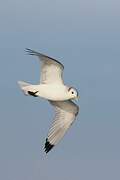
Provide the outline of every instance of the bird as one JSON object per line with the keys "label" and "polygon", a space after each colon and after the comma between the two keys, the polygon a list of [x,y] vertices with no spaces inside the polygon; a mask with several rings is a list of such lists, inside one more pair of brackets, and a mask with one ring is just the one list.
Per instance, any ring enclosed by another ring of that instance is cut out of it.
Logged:
{"label": "bird", "polygon": [[26,48],[25,51],[26,49],[27,54],[35,56],[39,59],[41,63],[41,67],[40,80],[38,84],[36,85],[31,84],[23,81],[18,81],[20,88],[23,92],[25,95],[29,95],[35,97],[40,97],[45,99],[54,107],[55,111],[55,116],[52,125],[49,130],[48,133],[47,137],[45,141],[44,150],[47,153],[61,140],[67,131],[71,126],[75,120],[77,116],[79,111],[79,107],[73,100],[79,99],[79,95],[77,89],[71,86],[68,86],[64,84],[63,77],[63,73],[64,67],[62,63],[57,60],[46,55],[40,53],[31,49]]}

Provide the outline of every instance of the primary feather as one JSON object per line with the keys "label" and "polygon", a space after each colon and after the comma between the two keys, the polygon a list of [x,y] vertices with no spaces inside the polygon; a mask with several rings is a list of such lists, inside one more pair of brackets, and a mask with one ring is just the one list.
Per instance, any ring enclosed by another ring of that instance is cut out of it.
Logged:
{"label": "primary feather", "polygon": [[54,106],[55,110],[55,117],[52,125],[49,131],[47,139],[46,138],[45,149],[46,153],[47,153],[61,140],[67,131],[74,121],[78,113],[79,109],[79,107],[73,102],[69,100],[65,101],[50,101],[50,103]]}

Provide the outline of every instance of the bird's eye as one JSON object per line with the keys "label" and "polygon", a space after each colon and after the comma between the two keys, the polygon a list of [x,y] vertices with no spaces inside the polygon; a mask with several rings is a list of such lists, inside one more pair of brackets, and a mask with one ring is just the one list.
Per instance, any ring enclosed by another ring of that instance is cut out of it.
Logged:
{"label": "bird's eye", "polygon": [[73,94],[74,94],[73,90],[72,93]]}

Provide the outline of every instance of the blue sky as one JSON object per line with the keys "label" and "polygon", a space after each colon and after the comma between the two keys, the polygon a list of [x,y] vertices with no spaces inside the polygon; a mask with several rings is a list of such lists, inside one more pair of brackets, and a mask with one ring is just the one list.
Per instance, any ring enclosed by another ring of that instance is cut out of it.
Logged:
{"label": "blue sky", "polygon": [[[47,0],[17,1],[13,0],[9,1],[5,0],[0,2],[0,86],[1,90],[0,97],[0,150],[0,167],[1,171],[0,175],[0,179],[7,180],[31,180],[46,179],[59,180],[63,179],[70,180],[74,179],[91,180],[107,180],[120,179],[120,174],[119,170],[120,164],[120,112],[119,108],[120,102],[120,25],[119,21],[120,17],[120,2],[116,0],[100,0],[80,0],[69,1]],[[18,79],[30,82],[34,84],[39,81],[39,62],[34,58],[26,55],[24,50],[26,47],[34,49],[60,60],[65,65],[64,78],[66,83],[75,86],[79,91],[81,98],[77,103],[80,107],[80,113],[75,123],[60,143],[46,156],[43,150],[44,142],[53,117],[54,112],[51,106],[44,100],[31,97],[25,97],[20,90],[17,84]]]}

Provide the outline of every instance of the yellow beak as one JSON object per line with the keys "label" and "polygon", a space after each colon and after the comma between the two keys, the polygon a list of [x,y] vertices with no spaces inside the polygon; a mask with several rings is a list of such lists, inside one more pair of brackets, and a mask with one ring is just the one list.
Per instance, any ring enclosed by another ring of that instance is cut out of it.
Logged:
{"label": "yellow beak", "polygon": [[74,99],[79,100],[80,98],[80,96],[78,96]]}

